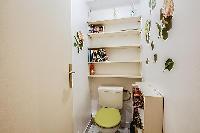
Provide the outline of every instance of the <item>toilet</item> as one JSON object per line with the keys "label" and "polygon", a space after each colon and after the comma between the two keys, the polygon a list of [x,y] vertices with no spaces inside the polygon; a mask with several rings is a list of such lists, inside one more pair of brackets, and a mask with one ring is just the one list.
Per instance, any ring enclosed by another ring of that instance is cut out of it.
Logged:
{"label": "toilet", "polygon": [[118,129],[120,125],[121,119],[120,109],[122,109],[123,103],[123,87],[107,86],[100,86],[98,89],[99,98],[99,102],[100,108],[97,112],[94,119],[95,123],[99,129],[101,133],[115,133]]}

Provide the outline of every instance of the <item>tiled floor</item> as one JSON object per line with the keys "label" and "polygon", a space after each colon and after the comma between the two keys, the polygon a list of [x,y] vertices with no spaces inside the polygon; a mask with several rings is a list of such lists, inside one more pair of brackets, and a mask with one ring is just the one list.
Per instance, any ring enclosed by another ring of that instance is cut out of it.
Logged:
{"label": "tiled floor", "polygon": [[[95,125],[91,125],[91,126],[88,132],[86,133],[101,133]],[[117,133],[130,133],[130,132],[128,128],[124,128],[122,129],[123,128],[119,129]]]}

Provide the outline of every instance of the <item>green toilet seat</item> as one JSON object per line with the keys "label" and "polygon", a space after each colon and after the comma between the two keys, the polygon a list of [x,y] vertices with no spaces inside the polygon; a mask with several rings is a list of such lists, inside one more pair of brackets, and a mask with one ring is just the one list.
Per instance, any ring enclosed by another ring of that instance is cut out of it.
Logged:
{"label": "green toilet seat", "polygon": [[121,117],[120,113],[118,109],[110,108],[102,108],[96,113],[95,118],[95,123],[101,127],[106,128],[111,128],[116,126],[119,125],[120,121],[121,121]]}

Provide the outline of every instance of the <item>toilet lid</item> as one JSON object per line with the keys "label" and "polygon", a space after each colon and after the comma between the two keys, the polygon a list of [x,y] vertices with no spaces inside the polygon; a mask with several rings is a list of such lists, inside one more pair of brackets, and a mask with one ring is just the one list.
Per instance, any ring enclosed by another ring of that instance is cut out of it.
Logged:
{"label": "toilet lid", "polygon": [[95,120],[96,124],[97,124],[102,127],[107,128],[111,128],[116,126],[120,123],[121,119],[121,117],[120,113],[118,109],[110,108],[102,108],[96,113]]}

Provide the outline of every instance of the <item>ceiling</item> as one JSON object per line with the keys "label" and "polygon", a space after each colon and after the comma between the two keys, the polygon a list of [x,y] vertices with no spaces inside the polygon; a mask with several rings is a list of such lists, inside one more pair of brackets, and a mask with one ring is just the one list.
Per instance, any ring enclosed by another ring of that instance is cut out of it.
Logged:
{"label": "ceiling", "polygon": [[134,3],[138,3],[139,1],[140,0],[88,0],[87,2],[89,6],[92,10],[102,9],[115,7],[120,6],[132,5],[130,4],[134,1]]}

